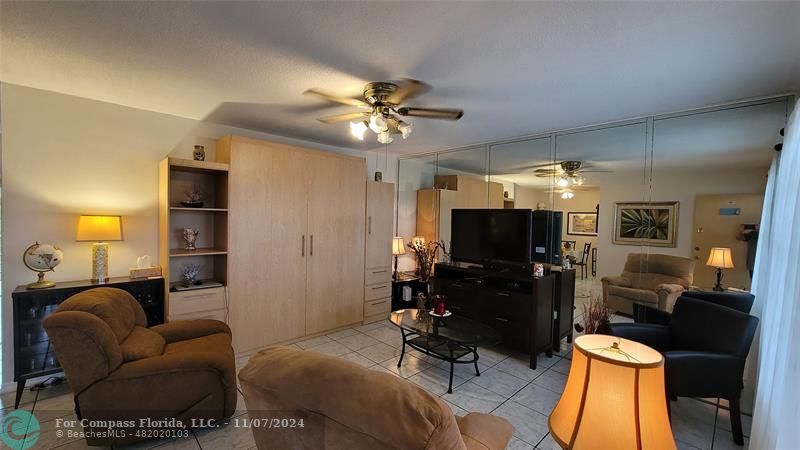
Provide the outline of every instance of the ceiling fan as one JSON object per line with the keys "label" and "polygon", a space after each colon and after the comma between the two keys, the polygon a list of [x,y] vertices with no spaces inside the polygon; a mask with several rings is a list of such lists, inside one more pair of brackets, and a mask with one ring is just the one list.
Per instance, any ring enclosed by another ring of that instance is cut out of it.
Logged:
{"label": "ceiling fan", "polygon": [[593,172],[608,172],[600,170],[585,170],[581,161],[575,160],[569,160],[558,163],[549,164],[550,168],[540,168],[533,171],[537,177],[543,178],[558,177],[556,184],[560,187],[564,188],[571,185],[576,186],[581,186],[585,181],[584,173]]}
{"label": "ceiling fan", "polygon": [[376,133],[378,142],[389,145],[393,140],[392,135],[400,134],[404,140],[411,134],[413,125],[402,120],[401,117],[414,117],[450,120],[459,120],[463,115],[463,109],[420,108],[401,106],[406,101],[429,91],[431,86],[419,80],[407,79],[396,81],[384,81],[367,83],[364,87],[362,95],[363,99],[340,96],[319,88],[305,90],[304,95],[312,95],[329,101],[359,108],[361,111],[341,114],[319,118],[319,121],[328,124],[350,121],[351,134],[359,140],[363,140],[365,132],[369,129]]}

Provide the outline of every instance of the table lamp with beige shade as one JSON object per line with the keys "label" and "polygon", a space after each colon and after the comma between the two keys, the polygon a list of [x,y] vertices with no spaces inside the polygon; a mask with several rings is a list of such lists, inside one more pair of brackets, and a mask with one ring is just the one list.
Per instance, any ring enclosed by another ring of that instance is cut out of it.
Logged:
{"label": "table lamp with beige shade", "polygon": [[725,289],[722,285],[722,277],[723,279],[722,269],[729,269],[734,267],[732,259],[732,253],[730,248],[714,247],[710,251],[708,261],[707,259],[706,266],[716,267],[716,283],[712,290],[717,291],[724,291]]}
{"label": "table lamp with beige shade", "polygon": [[663,356],[657,351],[640,343],[613,336],[593,334],[577,337],[574,342],[571,366],[564,392],[549,419],[549,429],[554,440],[564,449],[676,449],[676,445],[672,434],[666,400]]}
{"label": "table lamp with beige shade", "polygon": [[398,261],[398,256],[405,254],[405,245],[404,241],[402,237],[392,237],[392,253],[394,257],[394,266],[393,279],[397,279]]}
{"label": "table lamp with beige shade", "polygon": [[79,218],[76,241],[90,241],[94,242],[92,249],[92,281],[98,283],[105,283],[108,279],[108,263],[109,241],[122,241],[122,228],[120,216],[82,215]]}

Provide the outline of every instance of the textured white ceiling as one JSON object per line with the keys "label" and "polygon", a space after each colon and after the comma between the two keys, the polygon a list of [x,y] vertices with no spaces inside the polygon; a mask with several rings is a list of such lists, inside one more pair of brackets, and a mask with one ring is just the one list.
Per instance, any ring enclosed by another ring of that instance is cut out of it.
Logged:
{"label": "textured white ceiling", "polygon": [[375,141],[359,144],[348,137],[347,124],[323,125],[315,117],[349,111],[347,107],[329,106],[300,94],[314,85],[354,96],[366,81],[409,77],[432,83],[435,89],[412,105],[464,108],[465,117],[457,123],[415,119],[415,135],[391,145],[392,152],[413,153],[509,137],[800,89],[800,2],[655,2],[617,3],[371,2],[3,2],[0,26],[2,81],[152,110],[352,148],[376,148]]}

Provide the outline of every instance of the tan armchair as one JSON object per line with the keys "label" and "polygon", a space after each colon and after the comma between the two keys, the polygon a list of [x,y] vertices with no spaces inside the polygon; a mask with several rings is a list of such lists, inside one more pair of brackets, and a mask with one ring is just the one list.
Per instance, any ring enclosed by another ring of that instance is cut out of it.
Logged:
{"label": "tan armchair", "polygon": [[[176,321],[146,329],[146,315],[138,303],[127,291],[110,288],[98,288],[79,293],[65,301],[43,322],[52,346],[74,393],[76,412],[80,418],[91,421],[114,420],[164,419],[175,418],[188,422],[192,419],[220,419],[232,416],[236,405],[235,361],[231,343],[231,331],[225,323],[213,320]],[[124,444],[146,439],[134,435],[135,426],[125,430],[126,436],[87,436],[88,445]]]}
{"label": "tan armchair", "polygon": [[695,261],[688,258],[659,254],[630,253],[627,258],[622,274],[618,276],[608,276],[602,278],[603,296],[605,303],[611,310],[632,315],[633,303],[649,305],[670,313],[679,296],[692,284]]}
{"label": "tan armchair", "polygon": [[[270,428],[263,426],[251,427],[258,449],[297,449],[312,448],[365,450],[398,449],[505,449],[514,431],[513,426],[505,419],[487,414],[472,413],[456,418],[444,402],[415,385],[390,374],[367,369],[347,360],[286,347],[273,347],[255,354],[238,374],[251,420],[266,419],[284,426]],[[296,426],[302,421],[303,427]]]}

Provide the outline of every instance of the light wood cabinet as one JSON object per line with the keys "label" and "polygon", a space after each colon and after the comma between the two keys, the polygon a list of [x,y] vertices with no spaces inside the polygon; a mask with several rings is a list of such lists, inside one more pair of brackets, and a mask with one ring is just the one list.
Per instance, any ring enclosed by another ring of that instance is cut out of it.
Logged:
{"label": "light wood cabinet", "polygon": [[359,322],[363,317],[365,194],[364,181],[366,170],[364,159],[237,137],[225,137],[218,142],[218,157],[230,162],[230,205],[237,213],[230,221],[230,248],[233,255],[229,276],[230,322],[234,337],[234,347],[237,352],[249,352],[268,345]]}
{"label": "light wood cabinet", "polygon": [[364,281],[364,257],[365,189],[364,184],[365,170],[364,161],[324,155],[313,155],[309,160],[308,230],[309,234],[309,247],[306,312],[306,333],[310,334],[363,320],[363,295],[361,291]]}
{"label": "light wood cabinet", "polygon": [[394,199],[394,184],[368,181],[366,185],[366,244],[364,298],[363,313],[365,323],[387,318],[391,305],[392,242]]}
{"label": "light wood cabinet", "polygon": [[416,235],[425,237],[426,241],[444,241],[449,251],[450,248],[451,226],[451,213],[453,209],[472,208],[504,208],[503,187],[501,183],[484,181],[480,179],[461,175],[437,175],[434,179],[435,189],[423,189],[417,191]]}

